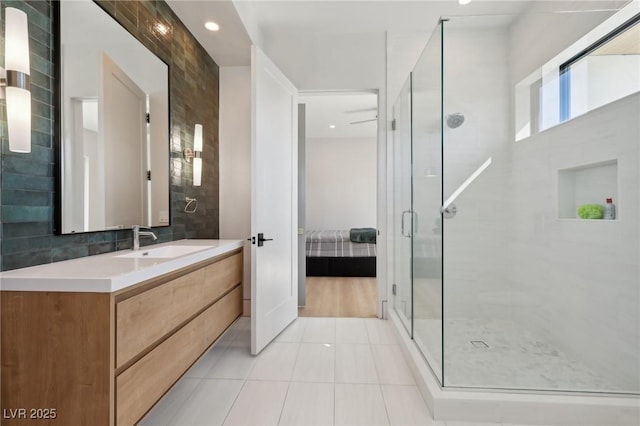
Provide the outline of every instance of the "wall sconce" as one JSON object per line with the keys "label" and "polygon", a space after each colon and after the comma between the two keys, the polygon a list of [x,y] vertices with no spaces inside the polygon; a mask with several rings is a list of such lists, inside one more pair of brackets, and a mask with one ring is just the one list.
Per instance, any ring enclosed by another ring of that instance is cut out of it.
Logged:
{"label": "wall sconce", "polygon": [[193,159],[193,186],[201,186],[202,168],[202,156],[201,158],[203,147],[203,128],[201,124],[196,124],[194,131],[194,146],[193,151],[189,148],[184,148],[184,156],[187,162],[191,162],[191,159]]}
{"label": "wall sconce", "polygon": [[6,70],[0,67],[0,98],[6,99],[8,133],[10,151],[22,153],[31,153],[31,103],[28,22],[26,13],[15,8],[7,7],[5,11],[5,64]]}

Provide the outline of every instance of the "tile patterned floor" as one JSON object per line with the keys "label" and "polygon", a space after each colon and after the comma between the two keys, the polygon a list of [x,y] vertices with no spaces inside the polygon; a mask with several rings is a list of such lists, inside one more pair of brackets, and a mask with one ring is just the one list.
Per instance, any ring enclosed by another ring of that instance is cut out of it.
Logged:
{"label": "tile patterned floor", "polygon": [[250,323],[248,318],[240,318],[184,376],[147,415],[139,424],[147,426],[172,425],[185,426],[208,425],[349,425],[501,426],[497,423],[491,424],[434,421],[416,386],[408,366],[402,356],[389,322],[376,319],[348,318],[299,318],[277,337],[260,355],[254,357],[249,354],[250,336]]}
{"label": "tile patterned floor", "polygon": [[[445,340],[445,382],[450,386],[544,390],[633,392],[633,388],[612,382],[605,376],[591,369],[579,360],[570,356],[554,345],[517,323],[509,320],[459,317],[446,321]],[[417,319],[414,323],[416,340],[421,342],[424,349],[436,348],[431,354],[436,361],[436,365],[441,365],[441,346],[442,324],[440,320]],[[472,341],[486,341],[487,347],[473,347]]]}

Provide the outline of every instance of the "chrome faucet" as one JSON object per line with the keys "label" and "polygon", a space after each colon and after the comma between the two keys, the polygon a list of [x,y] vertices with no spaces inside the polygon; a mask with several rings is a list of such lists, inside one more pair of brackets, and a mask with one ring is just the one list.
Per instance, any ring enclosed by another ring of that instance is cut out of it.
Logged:
{"label": "chrome faucet", "polygon": [[[135,225],[132,227],[133,233],[132,231],[133,241],[133,250],[139,250],[140,246],[139,242],[140,236],[144,236],[151,237],[154,241],[157,240],[157,236],[151,231],[151,228],[145,227],[139,225]],[[145,229],[147,231],[141,231],[141,229]]]}

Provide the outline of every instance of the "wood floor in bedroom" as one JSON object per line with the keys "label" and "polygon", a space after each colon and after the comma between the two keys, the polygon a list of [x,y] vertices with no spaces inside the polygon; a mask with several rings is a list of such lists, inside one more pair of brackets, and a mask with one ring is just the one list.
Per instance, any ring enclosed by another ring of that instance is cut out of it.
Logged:
{"label": "wood floor in bedroom", "polygon": [[299,316],[304,317],[354,317],[367,318],[376,317],[377,312],[376,301],[376,279],[368,277],[306,277],[306,306],[298,309]]}

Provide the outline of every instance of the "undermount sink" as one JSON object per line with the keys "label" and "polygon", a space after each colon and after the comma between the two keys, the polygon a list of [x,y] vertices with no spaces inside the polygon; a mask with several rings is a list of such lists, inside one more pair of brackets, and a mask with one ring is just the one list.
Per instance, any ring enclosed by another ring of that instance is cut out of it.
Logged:
{"label": "undermount sink", "polygon": [[114,257],[123,258],[174,258],[210,248],[209,246],[172,245],[153,248],[143,249],[116,256]]}

